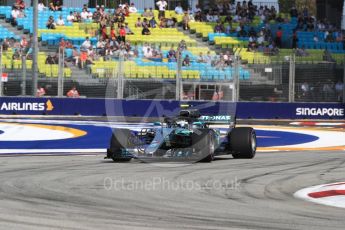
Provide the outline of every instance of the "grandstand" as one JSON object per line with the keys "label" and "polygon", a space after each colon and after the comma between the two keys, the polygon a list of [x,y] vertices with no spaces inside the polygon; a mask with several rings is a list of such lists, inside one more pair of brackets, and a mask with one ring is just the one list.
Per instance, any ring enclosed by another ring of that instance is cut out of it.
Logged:
{"label": "grandstand", "polygon": [[[242,16],[236,11],[218,17],[216,21],[211,20],[219,13],[203,12],[199,15],[191,12],[187,19],[184,14],[178,14],[173,10],[165,10],[166,22],[159,21],[159,10],[153,10],[151,17],[143,16],[144,10],[139,8],[137,12],[127,14],[123,21],[117,21],[119,9],[103,9],[107,17],[97,18],[99,8],[86,8],[90,15],[80,20],[67,20],[71,13],[79,18],[83,11],[83,7],[62,7],[61,11],[41,10],[38,16],[38,34],[40,50],[38,60],[39,80],[40,84],[51,86],[50,94],[54,97],[58,77],[61,73],[65,79],[64,92],[72,85],[76,85],[82,94],[88,97],[104,97],[107,85],[113,79],[124,79],[124,97],[145,99],[156,97],[173,100],[177,79],[183,81],[183,94],[188,99],[211,99],[214,92],[223,91],[226,100],[232,100],[234,79],[239,79],[244,93],[239,96],[244,100],[288,100],[288,73],[291,58],[296,55],[293,59],[295,63],[326,69],[331,77],[328,79],[335,83],[340,79],[345,57],[344,40],[338,39],[341,35],[338,30],[310,30],[307,23],[301,23],[300,18],[292,16],[287,12],[279,12],[270,7],[261,11],[258,5],[253,7],[253,15]],[[33,7],[27,7],[21,11],[23,16],[13,20],[12,6],[0,6],[0,39],[12,39],[14,44],[19,43],[24,35],[30,41],[30,35],[33,31]],[[20,58],[14,58],[18,49],[24,49],[17,45],[2,52],[2,65],[5,71],[10,73],[11,80],[7,84],[6,91],[7,95],[18,95],[21,91],[16,83],[21,81],[22,66],[31,71],[30,46],[26,51],[25,66]],[[157,21],[155,27],[149,27],[150,35],[143,35],[141,26],[136,26],[138,18],[150,20],[153,16]],[[64,50],[64,57],[59,55],[54,63],[47,63],[48,56],[54,56],[59,48]],[[299,84],[309,80],[297,71],[297,67],[296,72],[298,79],[296,91],[299,91]],[[120,31],[125,22],[128,30],[125,39],[121,41]],[[51,16],[55,22],[54,29],[47,28],[47,22]],[[259,88],[263,96],[249,96]],[[156,55],[146,54],[145,47],[149,47]],[[188,32],[180,26],[188,20]],[[282,34],[279,44],[275,37],[280,30]],[[292,37],[293,33],[297,36],[295,50]],[[60,17],[64,21],[63,25],[56,24]],[[109,44],[107,48],[99,46],[104,42]],[[109,24],[109,17],[113,17],[114,24]],[[87,38],[90,44],[88,48],[84,46]],[[112,30],[118,39],[112,40]],[[322,85],[322,76],[317,83]],[[169,26],[170,21],[175,25]],[[182,42],[185,47],[180,48]],[[201,20],[196,19],[200,16]]]}

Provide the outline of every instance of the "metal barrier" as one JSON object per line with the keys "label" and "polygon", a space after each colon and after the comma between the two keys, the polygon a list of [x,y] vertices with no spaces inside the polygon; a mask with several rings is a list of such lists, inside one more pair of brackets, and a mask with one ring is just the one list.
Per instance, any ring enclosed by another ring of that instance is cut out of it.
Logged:
{"label": "metal barrier", "polygon": [[232,54],[226,61],[222,56],[214,54],[209,62],[201,61],[195,56],[188,58],[189,51],[185,51],[175,60],[166,61],[161,58],[133,58],[125,56],[119,56],[108,59],[101,58],[93,61],[79,60],[77,65],[71,63],[62,50],[57,54],[57,64],[47,64],[48,54],[40,53],[39,60],[39,76],[37,85],[32,85],[32,62],[30,55],[21,55],[14,60],[14,50],[10,51],[3,51],[0,59],[1,67],[0,72],[5,74],[2,79],[8,81],[0,83],[0,95],[7,96],[31,95],[32,89],[43,87],[47,96],[65,97],[71,88],[76,87],[81,96],[92,98],[147,99],[235,101],[303,102],[340,102],[344,100],[344,63],[338,63],[322,61],[316,62],[301,62],[292,55],[279,61],[273,61],[265,63],[245,62]]}

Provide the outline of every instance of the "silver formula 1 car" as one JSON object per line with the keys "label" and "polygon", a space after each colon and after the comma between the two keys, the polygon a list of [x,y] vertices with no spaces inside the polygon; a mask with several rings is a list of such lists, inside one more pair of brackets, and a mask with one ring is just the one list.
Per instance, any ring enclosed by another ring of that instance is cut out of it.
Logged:
{"label": "silver formula 1 car", "polygon": [[229,115],[209,116],[203,116],[197,109],[184,109],[179,112],[178,116],[171,118],[166,118],[161,122],[156,122],[149,128],[144,128],[139,131],[124,129],[114,129],[111,139],[106,158],[112,159],[115,161],[128,161],[134,158],[152,162],[167,161],[197,162],[200,161],[211,162],[215,156],[220,155],[232,154],[233,158],[245,158],[247,159],[254,158],[256,151],[256,135],[254,129],[250,127],[235,127],[235,118]]}

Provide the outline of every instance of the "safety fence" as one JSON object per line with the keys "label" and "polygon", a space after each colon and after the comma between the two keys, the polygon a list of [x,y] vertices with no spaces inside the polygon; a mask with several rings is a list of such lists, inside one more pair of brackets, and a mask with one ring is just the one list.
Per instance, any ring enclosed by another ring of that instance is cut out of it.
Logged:
{"label": "safety fence", "polygon": [[[30,55],[22,55],[11,50],[1,51],[0,58],[2,78],[0,85],[0,96],[21,96],[36,95],[37,90],[44,88],[44,96],[65,97],[74,86],[82,97],[97,98],[191,100],[238,101],[302,102],[340,102],[344,100],[344,62],[320,61],[301,61],[294,55],[286,56],[280,60],[265,60],[255,57],[251,62],[236,54],[226,53],[217,53],[192,47],[188,50],[177,53],[170,51],[168,47],[160,47],[154,51],[162,53],[158,57],[138,58],[134,54],[123,51],[91,60],[79,56],[75,58],[62,50],[54,54],[44,53],[39,53],[38,60],[38,85],[32,86],[32,61]],[[138,52],[142,52],[142,46]]]}

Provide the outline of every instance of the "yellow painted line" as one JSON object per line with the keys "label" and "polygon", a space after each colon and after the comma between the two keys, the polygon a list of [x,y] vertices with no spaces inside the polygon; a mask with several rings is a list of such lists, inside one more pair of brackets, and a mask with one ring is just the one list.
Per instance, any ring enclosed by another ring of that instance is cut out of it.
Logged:
{"label": "yellow painted line", "polygon": [[73,138],[76,138],[84,136],[88,133],[85,131],[73,128],[71,128],[63,126],[53,125],[35,124],[26,124],[18,123],[4,122],[0,122],[0,124],[5,124],[19,126],[23,126],[39,128],[47,129],[51,130],[67,132],[73,135],[72,139]]}

